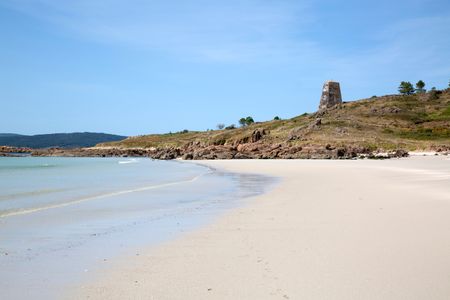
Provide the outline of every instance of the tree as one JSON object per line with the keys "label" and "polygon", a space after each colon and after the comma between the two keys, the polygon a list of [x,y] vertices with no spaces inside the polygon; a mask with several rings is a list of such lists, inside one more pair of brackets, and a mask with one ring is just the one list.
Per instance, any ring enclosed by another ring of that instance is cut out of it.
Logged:
{"label": "tree", "polygon": [[413,85],[409,82],[402,81],[398,89],[399,92],[404,95],[410,95],[414,93],[414,89]]}
{"label": "tree", "polygon": [[426,90],[423,88],[425,87],[425,83],[421,80],[419,80],[416,84],[416,92],[419,93],[424,93]]}
{"label": "tree", "polygon": [[250,116],[249,116],[245,118],[241,118],[239,121],[239,124],[242,126],[247,126],[252,124],[253,122],[254,124],[254,119]]}
{"label": "tree", "polygon": [[224,128],[227,130],[231,130],[236,128],[235,124],[232,124],[226,127]]}
{"label": "tree", "polygon": [[279,116],[275,116],[273,120],[280,120],[280,117]]}
{"label": "tree", "polygon": [[217,126],[217,129],[222,130],[225,126],[226,125],[222,123],[218,123],[220,124],[217,124],[216,128]]}

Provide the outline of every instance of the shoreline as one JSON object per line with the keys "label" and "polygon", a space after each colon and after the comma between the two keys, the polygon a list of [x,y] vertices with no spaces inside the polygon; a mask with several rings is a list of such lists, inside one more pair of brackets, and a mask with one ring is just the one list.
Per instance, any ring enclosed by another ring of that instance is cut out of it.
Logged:
{"label": "shoreline", "polygon": [[[408,152],[403,149],[389,150],[371,150],[365,147],[349,146],[338,147],[329,145],[299,146],[276,144],[265,144],[256,142],[247,144],[228,145],[191,146],[187,147],[137,148],[108,147],[74,148],[70,149],[58,148],[39,149],[0,147],[0,156],[8,156],[61,157],[146,157],[158,160],[211,160],[252,159],[362,159],[378,159],[399,158],[408,156]],[[447,155],[447,151],[442,152]]]}
{"label": "shoreline", "polygon": [[[53,158],[9,158],[2,161],[0,204],[0,266],[0,287],[2,298],[15,299],[60,299],[66,288],[80,283],[97,269],[107,265],[118,256],[130,254],[134,255],[134,251],[169,240],[173,240],[187,232],[195,230],[215,221],[217,217],[241,204],[241,196],[260,194],[260,182],[269,182],[270,179],[257,176],[249,176],[213,171],[210,167],[171,161],[154,162],[149,159]],[[31,182],[24,188],[22,182]],[[48,182],[54,182],[54,186],[48,186]],[[52,181],[57,176],[61,181]]]}
{"label": "shoreline", "polygon": [[450,224],[450,185],[450,168],[447,158],[439,157],[413,157],[405,159],[380,161],[363,160],[347,161],[313,160],[254,160],[202,161],[207,165],[230,172],[255,173],[282,178],[280,183],[267,193],[254,198],[245,205],[221,216],[215,223],[186,234],[180,238],[146,250],[138,256],[117,258],[110,266],[97,273],[93,280],[81,287],[75,287],[68,295],[68,299],[112,299],[135,298],[164,299],[416,299],[448,299],[450,292],[448,281],[450,277],[450,238],[446,231]]}
{"label": "shoreline", "polygon": [[335,160],[350,159],[379,159],[402,158],[410,156],[448,156],[450,152],[448,147],[433,149],[408,151],[400,148],[388,150],[382,149],[371,150],[365,147],[337,146],[326,145],[293,146],[288,146],[280,144],[263,144],[258,142],[248,144],[228,145],[198,146],[180,147],[165,147],[161,148],[151,147],[123,147],[101,146],[78,148],[47,148],[37,149],[18,147],[0,146],[0,157],[21,157],[25,156],[42,157],[121,157],[138,158],[145,157],[157,160],[179,160],[194,161],[207,160],[260,159],[331,159]]}

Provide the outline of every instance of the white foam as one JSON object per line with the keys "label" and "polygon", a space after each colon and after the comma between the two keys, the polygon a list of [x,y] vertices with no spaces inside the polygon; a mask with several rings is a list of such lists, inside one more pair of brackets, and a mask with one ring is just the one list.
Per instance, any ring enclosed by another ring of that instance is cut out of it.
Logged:
{"label": "white foam", "polygon": [[132,159],[124,161],[120,161],[117,163],[122,164],[127,164],[134,163],[138,163],[138,160],[136,159]]}

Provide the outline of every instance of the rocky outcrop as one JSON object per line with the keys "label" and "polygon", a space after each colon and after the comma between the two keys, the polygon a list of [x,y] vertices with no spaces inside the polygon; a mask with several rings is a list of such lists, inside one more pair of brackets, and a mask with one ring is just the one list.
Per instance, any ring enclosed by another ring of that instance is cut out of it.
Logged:
{"label": "rocky outcrop", "polygon": [[[255,129],[250,136],[246,136],[240,139],[235,142],[236,145],[241,144],[250,143],[254,143],[260,141],[267,133],[265,129],[264,129],[258,128],[260,129]],[[223,142],[222,144],[224,144]]]}
{"label": "rocky outcrop", "polygon": [[262,139],[263,136],[267,134],[266,133],[265,129],[257,129],[253,131],[251,138],[251,142],[253,143],[257,142]]}
{"label": "rocky outcrop", "polygon": [[334,106],[342,103],[342,99],[339,82],[331,81],[326,81],[324,84],[321,97],[319,106],[319,110],[323,110]]}
{"label": "rocky outcrop", "polygon": [[32,150],[31,148],[21,147],[1,146],[0,147],[0,157],[6,157],[23,156],[29,154],[31,154]]}
{"label": "rocky outcrop", "polygon": [[224,145],[204,145],[190,144],[180,148],[171,147],[163,148],[134,148],[125,149],[115,148],[94,148],[60,149],[56,148],[35,150],[31,153],[34,156],[59,156],[82,157],[149,157],[154,159],[167,160],[175,159],[194,160],[237,159],[342,159],[365,158],[383,158],[402,157],[407,156],[407,152],[403,150],[399,150],[388,152],[375,152],[363,147],[337,147],[328,144],[324,146],[310,145],[301,146],[293,144],[289,142],[274,144],[264,143],[260,140],[253,143],[243,143],[236,146]]}

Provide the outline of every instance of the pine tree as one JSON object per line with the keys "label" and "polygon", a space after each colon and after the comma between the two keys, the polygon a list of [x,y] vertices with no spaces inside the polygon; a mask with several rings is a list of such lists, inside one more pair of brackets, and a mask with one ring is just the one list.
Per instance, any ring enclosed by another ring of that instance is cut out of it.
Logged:
{"label": "pine tree", "polygon": [[416,92],[419,93],[424,93],[426,90],[423,88],[425,87],[425,83],[421,80],[419,80],[416,84]]}
{"label": "pine tree", "polygon": [[404,95],[410,95],[414,93],[414,89],[413,85],[409,82],[402,81],[398,89],[399,92]]}
{"label": "pine tree", "polygon": [[250,125],[250,124],[254,123],[254,119],[250,116],[249,116],[244,120],[246,121],[246,125]]}

